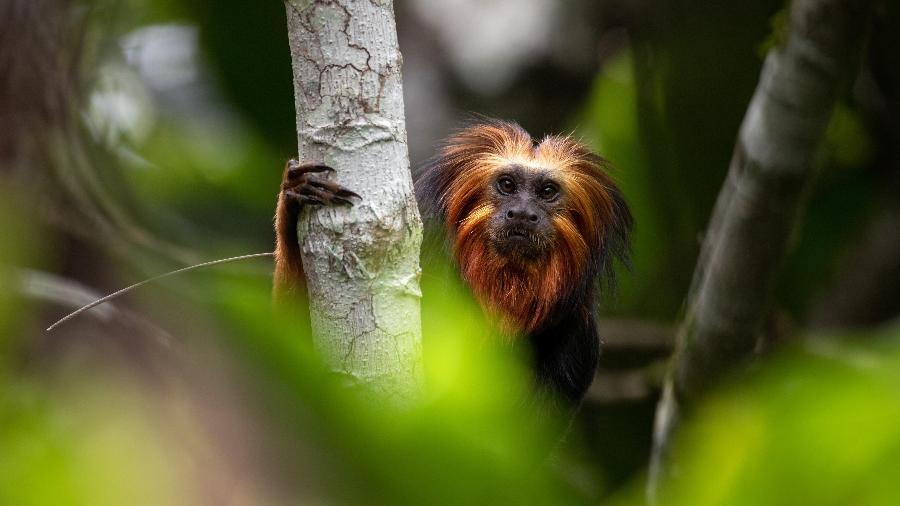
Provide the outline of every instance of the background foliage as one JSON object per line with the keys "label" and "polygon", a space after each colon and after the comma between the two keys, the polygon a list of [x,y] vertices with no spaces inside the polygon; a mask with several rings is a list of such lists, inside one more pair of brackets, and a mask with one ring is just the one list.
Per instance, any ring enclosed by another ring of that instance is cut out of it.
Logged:
{"label": "background foliage", "polygon": [[[92,296],[188,262],[272,249],[271,215],[284,160],[295,155],[294,115],[283,5],[277,1],[197,0],[46,0],[29,4],[55,13],[32,41],[63,33],[57,54],[68,71],[66,106],[33,112],[42,88],[7,82],[0,113],[36,119],[24,126],[9,121],[13,143],[0,143],[0,421],[0,504],[552,503],[640,504],[658,385],[710,211],[730,159],[737,131],[767,48],[779,43],[785,16],[782,1],[708,2],[396,0],[411,152],[414,167],[473,112],[516,120],[535,135],[574,131],[610,160],[637,220],[633,271],[620,273],[618,293],[604,298],[603,319],[641,332],[609,335],[601,372],[573,428],[558,444],[559,421],[531,417],[522,358],[490,338],[487,324],[454,272],[438,239],[423,251],[423,320],[427,391],[420,403],[406,409],[375,403],[322,370],[310,345],[305,311],[275,315],[269,305],[270,267],[264,260],[194,273],[159,284],[49,334],[40,329]],[[751,368],[737,373],[690,416],[677,444],[678,477],[663,487],[663,498],[674,504],[895,504],[900,494],[894,475],[900,470],[900,127],[900,40],[896,2],[880,5],[865,61],[833,118],[818,161],[819,178],[784,272],[769,331],[776,346]],[[40,53],[27,40],[4,45],[3,55]],[[40,72],[42,56],[24,60]]]}

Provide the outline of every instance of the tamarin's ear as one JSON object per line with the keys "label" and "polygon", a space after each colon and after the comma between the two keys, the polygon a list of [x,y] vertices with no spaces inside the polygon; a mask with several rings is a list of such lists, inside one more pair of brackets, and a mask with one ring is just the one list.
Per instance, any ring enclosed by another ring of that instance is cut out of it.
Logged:
{"label": "tamarin's ear", "polygon": [[440,222],[444,215],[444,211],[441,203],[453,176],[449,171],[440,169],[447,163],[443,156],[437,155],[428,160],[414,175],[415,182],[414,186],[416,198],[421,216],[426,223],[434,224]]}
{"label": "tamarin's ear", "polygon": [[533,143],[529,134],[516,123],[480,117],[479,120],[456,132],[447,139],[437,155],[428,161],[416,176],[415,191],[421,214],[427,219],[446,218],[448,214],[459,217],[465,215],[480,198],[479,192],[475,192],[491,173],[496,162],[493,158],[505,158],[515,155],[526,157],[532,155]]}
{"label": "tamarin's ear", "polygon": [[630,271],[632,266],[631,261],[631,235],[634,224],[634,220],[621,192],[617,187],[613,186],[610,193],[612,200],[612,222],[607,230],[601,255],[601,272],[604,278],[610,285],[614,285],[614,267],[615,259],[619,261]]}

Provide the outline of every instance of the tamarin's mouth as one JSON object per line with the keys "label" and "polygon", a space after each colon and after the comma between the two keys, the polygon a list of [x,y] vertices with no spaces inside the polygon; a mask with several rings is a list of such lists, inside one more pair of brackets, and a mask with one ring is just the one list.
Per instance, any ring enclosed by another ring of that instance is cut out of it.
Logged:
{"label": "tamarin's mouth", "polygon": [[509,228],[499,231],[496,235],[496,239],[502,241],[511,239],[537,241],[537,236],[534,232],[521,228]]}
{"label": "tamarin's mouth", "polygon": [[547,237],[536,231],[525,228],[517,227],[512,227],[499,230],[495,232],[492,243],[495,251],[507,259],[519,261],[535,261],[541,258],[545,253],[549,243]]}

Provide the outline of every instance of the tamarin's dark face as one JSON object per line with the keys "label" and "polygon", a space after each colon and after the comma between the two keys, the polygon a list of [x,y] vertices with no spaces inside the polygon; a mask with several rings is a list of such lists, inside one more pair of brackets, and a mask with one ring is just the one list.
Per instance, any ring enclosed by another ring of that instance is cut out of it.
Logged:
{"label": "tamarin's dark face", "polygon": [[536,165],[512,164],[499,168],[489,182],[489,187],[485,191],[495,210],[487,223],[486,232],[492,248],[497,254],[515,263],[522,264],[542,262],[548,254],[556,241],[555,229],[552,223],[552,217],[565,211],[566,200],[562,192],[561,182],[555,178],[550,169]]}
{"label": "tamarin's dark face", "polygon": [[453,241],[453,251],[462,275],[485,309],[498,315],[503,323],[514,330],[529,332],[542,325],[575,290],[591,290],[594,279],[604,273],[611,273],[610,256],[625,256],[632,218],[618,190],[605,171],[606,163],[583,145],[566,136],[549,136],[537,143],[517,124],[492,121],[470,127],[451,137],[442,152],[416,182],[417,199],[423,212],[442,217]]}

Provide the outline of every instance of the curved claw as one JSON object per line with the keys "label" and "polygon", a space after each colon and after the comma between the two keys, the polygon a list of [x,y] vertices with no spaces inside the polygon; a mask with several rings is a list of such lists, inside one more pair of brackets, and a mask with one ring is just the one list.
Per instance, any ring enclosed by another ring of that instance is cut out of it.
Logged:
{"label": "curved claw", "polygon": [[315,186],[309,185],[301,190],[301,195],[312,196],[324,202],[332,204],[345,204],[354,205],[354,203],[346,198],[334,192],[324,190]]}
{"label": "curved claw", "polygon": [[336,172],[333,168],[323,164],[311,163],[301,163],[295,159],[292,159],[287,162],[287,178],[290,180],[295,179],[302,175],[311,173],[332,172]]}
{"label": "curved claw", "polygon": [[324,202],[315,196],[302,194],[292,191],[288,190],[284,192],[284,196],[294,199],[302,204],[307,204],[320,206],[321,205],[325,205],[325,202]]}
{"label": "curved claw", "polygon": [[362,199],[362,197],[356,193],[336,183],[330,181],[310,178],[307,182],[311,185],[322,189],[327,190],[337,196],[344,197],[344,198],[351,197]]}

